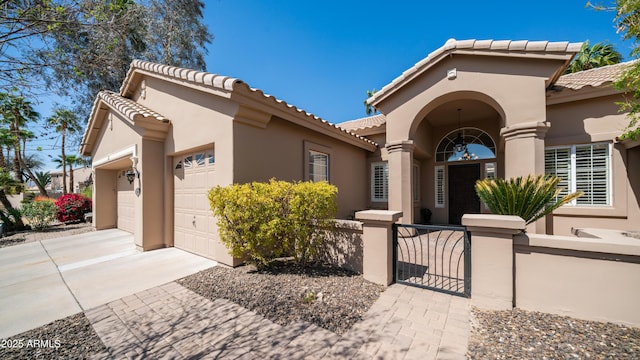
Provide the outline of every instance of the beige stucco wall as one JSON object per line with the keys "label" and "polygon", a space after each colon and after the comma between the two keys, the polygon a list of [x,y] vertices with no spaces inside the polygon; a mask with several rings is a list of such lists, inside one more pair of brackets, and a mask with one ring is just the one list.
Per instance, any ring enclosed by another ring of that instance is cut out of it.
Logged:
{"label": "beige stucco wall", "polygon": [[338,210],[337,217],[344,219],[352,217],[355,211],[366,209],[367,203],[367,151],[290,123],[274,116],[265,129],[238,122],[234,123],[233,137],[234,141],[234,182],[241,183],[253,181],[267,181],[272,178],[288,181],[306,181],[305,172],[308,162],[306,149],[313,149],[329,153],[329,182],[338,187]]}
{"label": "beige stucco wall", "polygon": [[523,309],[560,314],[584,319],[619,323],[634,326],[640,326],[640,314],[637,310],[637,302],[640,295],[640,289],[637,285],[640,281],[640,244],[629,237],[629,241],[613,239],[594,239],[539,235],[515,235],[515,306]]}
{"label": "beige stucco wall", "polygon": [[[640,168],[637,157],[638,149],[627,149],[621,144],[614,143],[612,147],[611,161],[612,199],[611,206],[564,206],[547,219],[547,233],[569,236],[572,228],[593,227],[634,230],[640,229]],[[619,95],[611,95],[564,103],[556,103],[547,107],[547,118],[551,125],[545,140],[545,146],[573,145],[603,142],[611,143],[622,132],[629,121],[625,114],[619,114],[616,102],[623,98]]]}
{"label": "beige stucco wall", "polygon": [[[538,124],[544,124],[546,117],[546,82],[550,75],[563,63],[559,60],[460,55],[456,54],[442,60],[427,71],[401,87],[395,93],[375,105],[387,117],[387,132],[386,143],[391,144],[411,140],[417,148],[412,150],[406,146],[404,151],[420,154],[421,147],[430,147],[427,141],[423,143],[425,136],[417,136],[422,122],[435,109],[448,102],[469,100],[480,101],[492,107],[497,114],[497,123],[499,127],[512,127],[527,126],[526,133],[533,135],[510,137],[505,144],[504,175],[509,177],[544,171],[543,144],[536,132]],[[405,180],[411,173],[412,161],[402,160],[403,164],[390,164],[390,169],[394,168],[403,174],[390,174],[389,209],[403,210],[403,222],[409,222],[417,218],[409,189],[412,182]],[[447,79],[447,70],[457,68],[457,78]],[[401,162],[402,155],[390,156]],[[451,125],[456,126],[454,118]]]}

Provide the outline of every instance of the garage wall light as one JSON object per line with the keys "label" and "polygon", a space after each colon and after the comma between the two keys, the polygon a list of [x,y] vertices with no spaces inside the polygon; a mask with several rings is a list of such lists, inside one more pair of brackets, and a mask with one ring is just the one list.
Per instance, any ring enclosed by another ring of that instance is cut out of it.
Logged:
{"label": "garage wall light", "polygon": [[[132,184],[136,177],[140,178],[139,177],[139,173],[137,170],[137,169],[129,169],[126,173],[125,175],[129,183]],[[135,172],[133,171],[135,170]]]}

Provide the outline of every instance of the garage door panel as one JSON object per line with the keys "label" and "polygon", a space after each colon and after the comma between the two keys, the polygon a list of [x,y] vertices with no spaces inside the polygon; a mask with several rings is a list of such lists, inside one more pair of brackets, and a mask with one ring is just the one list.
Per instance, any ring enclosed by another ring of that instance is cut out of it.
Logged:
{"label": "garage door panel", "polygon": [[135,202],[134,185],[127,180],[123,174],[123,170],[118,172],[117,187],[117,228],[126,231],[133,233],[135,229]]}
{"label": "garage door panel", "polygon": [[[210,257],[214,256],[214,247],[210,246],[214,233],[210,225],[213,219],[207,197],[209,189],[213,187],[215,172],[214,164],[206,161],[198,163],[193,160],[192,165],[174,170],[174,202],[175,206],[174,215],[175,246],[195,253]],[[174,158],[174,168],[180,160],[184,165],[186,158],[197,159],[200,152]],[[177,241],[181,236],[184,241]]]}

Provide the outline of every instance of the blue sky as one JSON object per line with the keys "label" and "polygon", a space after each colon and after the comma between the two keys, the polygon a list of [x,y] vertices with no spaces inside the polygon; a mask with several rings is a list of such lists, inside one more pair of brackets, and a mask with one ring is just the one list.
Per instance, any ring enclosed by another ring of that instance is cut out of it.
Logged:
{"label": "blue sky", "polygon": [[[613,22],[614,13],[585,8],[586,0],[490,1],[355,1],[341,0],[308,1],[206,0],[205,21],[216,38],[208,47],[207,70],[213,73],[236,77],[267,93],[334,123],[345,121],[365,116],[363,103],[368,89],[379,89],[451,38],[459,39],[529,40],[611,42],[628,59],[631,43],[621,41],[621,34],[617,34]],[[47,102],[38,108],[44,119],[51,114]],[[57,155],[57,150],[46,153]]]}

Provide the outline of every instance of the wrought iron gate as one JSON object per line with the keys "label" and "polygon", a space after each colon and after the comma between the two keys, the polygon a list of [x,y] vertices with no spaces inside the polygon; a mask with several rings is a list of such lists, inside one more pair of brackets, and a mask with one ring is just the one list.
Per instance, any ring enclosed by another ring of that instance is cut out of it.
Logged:
{"label": "wrought iron gate", "polygon": [[471,271],[470,237],[465,227],[457,226],[441,226],[393,224],[394,282],[426,288],[459,296],[470,297]]}

